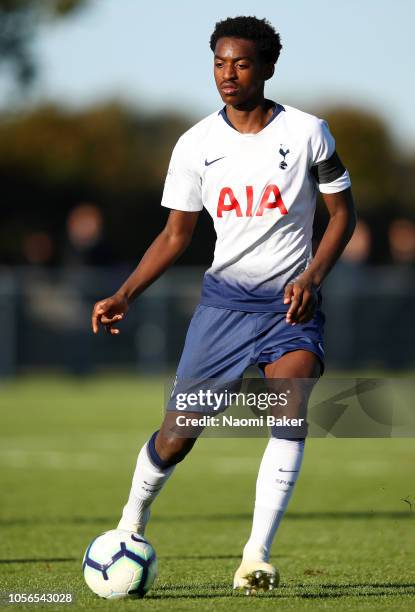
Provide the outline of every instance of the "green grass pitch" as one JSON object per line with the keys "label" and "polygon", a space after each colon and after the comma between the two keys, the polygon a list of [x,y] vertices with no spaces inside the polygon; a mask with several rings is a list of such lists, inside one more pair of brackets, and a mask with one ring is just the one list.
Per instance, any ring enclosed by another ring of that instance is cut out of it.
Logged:
{"label": "green grass pitch", "polygon": [[[110,602],[93,596],[83,581],[81,562],[85,548],[94,535],[115,527],[127,495],[138,449],[159,424],[163,408],[163,380],[158,378],[99,376],[79,381],[66,378],[23,378],[0,384],[0,465],[1,487],[0,592],[74,592],[76,600],[69,610],[135,610],[158,611],[315,610],[398,611],[415,609],[415,513],[404,499],[415,499],[414,462],[415,450],[414,439],[309,439],[302,474],[274,546],[272,559],[281,570],[281,586],[272,593],[251,598],[232,594],[232,578],[250,528],[256,474],[265,439],[200,439],[189,457],[180,465],[153,507],[153,517],[147,533],[159,556],[159,576],[152,591],[142,600]],[[48,610],[62,610],[64,606],[50,604]],[[35,609],[43,606],[22,606],[18,609]]]}

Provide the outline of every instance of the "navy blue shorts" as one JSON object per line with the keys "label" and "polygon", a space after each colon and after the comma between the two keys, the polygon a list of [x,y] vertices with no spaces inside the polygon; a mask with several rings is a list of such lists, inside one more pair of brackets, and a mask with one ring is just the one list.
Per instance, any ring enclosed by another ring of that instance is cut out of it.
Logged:
{"label": "navy blue shorts", "polygon": [[287,323],[285,314],[272,312],[247,312],[206,306],[198,304],[189,326],[183,350],[177,371],[177,380],[203,380],[217,378],[224,380],[232,380],[241,379],[248,366],[267,364],[275,361],[286,353],[297,350],[306,350],[315,353],[324,368],[324,350],[323,346],[324,314],[318,309],[310,322],[293,326]]}
{"label": "navy blue shorts", "polygon": [[[225,397],[214,408],[198,395],[199,391],[219,393],[223,391],[238,392],[241,387],[244,372],[249,366],[256,365],[261,367],[278,359],[284,354],[297,350],[307,350],[317,355],[323,368],[324,361],[323,338],[324,314],[318,309],[310,322],[293,325],[286,323],[286,313],[264,312],[247,312],[202,305],[198,305],[191,320],[176,375],[176,379],[167,404],[167,410],[175,412],[185,410],[207,414],[216,414],[227,409],[228,403]],[[309,384],[301,380],[299,389],[302,396],[307,397]],[[279,437],[287,437],[285,430],[280,433]],[[305,437],[302,430],[298,437]],[[195,399],[190,403],[191,395]],[[200,435],[198,429],[194,435]]]}

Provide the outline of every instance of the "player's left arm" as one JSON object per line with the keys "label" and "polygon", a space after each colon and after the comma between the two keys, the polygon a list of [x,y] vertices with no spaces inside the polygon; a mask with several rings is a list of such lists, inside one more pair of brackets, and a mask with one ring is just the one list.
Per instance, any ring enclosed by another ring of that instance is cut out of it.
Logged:
{"label": "player's left arm", "polygon": [[331,269],[339,258],[351,237],[354,231],[356,223],[356,215],[351,188],[335,193],[321,193],[329,214],[329,222],[313,259],[308,268],[298,277],[286,287],[284,297],[284,304],[290,304],[286,317],[288,324],[304,323],[311,319],[317,305],[317,289],[322,283]]}

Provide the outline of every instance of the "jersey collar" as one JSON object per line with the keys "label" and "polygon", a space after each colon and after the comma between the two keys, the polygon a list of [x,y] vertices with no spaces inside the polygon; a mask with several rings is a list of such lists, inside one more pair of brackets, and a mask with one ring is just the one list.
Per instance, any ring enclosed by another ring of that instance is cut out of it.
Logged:
{"label": "jersey collar", "polygon": [[[272,102],[272,104],[274,107],[273,113],[266,124],[263,129],[264,129],[283,111],[285,111],[285,107],[280,104]],[[233,125],[229,119],[226,112],[226,104],[218,113],[229,126],[236,131],[238,131]],[[263,131],[262,129],[258,134]]]}

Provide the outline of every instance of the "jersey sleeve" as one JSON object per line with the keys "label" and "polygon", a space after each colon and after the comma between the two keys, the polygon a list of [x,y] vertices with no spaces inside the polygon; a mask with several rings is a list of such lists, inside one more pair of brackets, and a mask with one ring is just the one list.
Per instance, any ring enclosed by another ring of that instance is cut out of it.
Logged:
{"label": "jersey sleeve", "polygon": [[195,212],[203,209],[201,193],[201,178],[195,166],[195,157],[190,149],[188,145],[182,137],[178,141],[173,150],[165,182],[164,187],[161,205],[168,208],[183,211]]}
{"label": "jersey sleeve", "polygon": [[336,152],[335,141],[330,131],[326,121],[318,119],[310,139],[311,158],[310,171],[316,182],[321,193],[336,193],[344,190],[351,186],[349,174]]}

